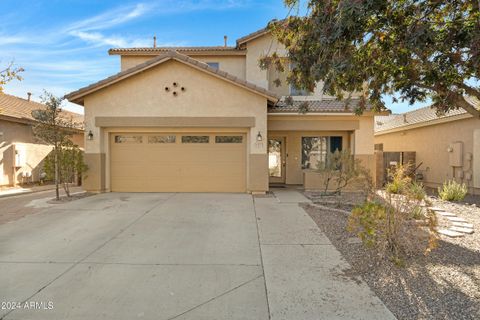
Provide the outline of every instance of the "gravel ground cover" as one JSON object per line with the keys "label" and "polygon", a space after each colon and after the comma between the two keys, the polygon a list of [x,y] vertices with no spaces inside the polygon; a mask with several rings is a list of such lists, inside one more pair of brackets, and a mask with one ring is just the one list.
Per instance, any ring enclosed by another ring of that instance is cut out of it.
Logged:
{"label": "gravel ground cover", "polygon": [[[326,208],[324,202],[321,207],[304,203],[302,206],[352,266],[351,270],[343,270],[344,276],[361,276],[398,319],[480,319],[480,208],[469,204],[443,202],[431,196],[432,205],[454,213],[474,225],[475,233],[459,238],[450,238],[442,236],[439,241],[438,246],[430,255],[405,262],[406,266],[400,268],[387,259],[382,259],[373,251],[364,247],[355,236],[346,231],[348,212]],[[321,203],[313,196],[314,203]],[[449,223],[441,218],[440,223]]]}

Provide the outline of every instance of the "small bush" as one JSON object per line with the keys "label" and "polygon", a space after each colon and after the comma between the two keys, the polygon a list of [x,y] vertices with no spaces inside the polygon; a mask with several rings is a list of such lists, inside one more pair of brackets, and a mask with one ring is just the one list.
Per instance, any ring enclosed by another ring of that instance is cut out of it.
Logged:
{"label": "small bush", "polygon": [[436,229],[437,223],[435,214],[421,205],[425,202],[426,193],[422,185],[412,181],[405,173],[405,166],[398,166],[391,174],[391,182],[386,186],[384,198],[379,197],[353,209],[348,222],[348,231],[357,234],[366,246],[375,248],[380,256],[387,256],[398,265],[403,264],[404,258],[411,257],[421,253],[426,254],[436,247],[437,235]]}
{"label": "small bush", "polygon": [[464,183],[460,184],[453,180],[448,181],[444,182],[443,186],[438,188],[438,192],[439,196],[442,200],[449,201],[460,201],[464,199],[468,191],[467,187]]}
{"label": "small bush", "polygon": [[[379,224],[385,220],[387,208],[379,203],[373,202],[367,202],[362,205],[356,207],[352,210],[352,214],[349,220],[348,229],[349,231],[354,232],[356,231],[358,236],[366,246],[371,247],[375,246],[378,242],[378,238],[380,237],[379,228]],[[358,228],[358,225],[361,225],[361,228]]]}
{"label": "small bush", "polygon": [[425,199],[426,197],[426,192],[424,188],[423,184],[415,182],[411,182],[411,183],[406,190],[411,198],[417,200],[417,201],[421,201]]}
{"label": "small bush", "polygon": [[411,183],[411,179],[405,174],[409,166],[398,165],[393,169],[388,169],[388,175],[390,182],[386,184],[385,188],[388,193],[395,194],[403,194],[408,185]]}

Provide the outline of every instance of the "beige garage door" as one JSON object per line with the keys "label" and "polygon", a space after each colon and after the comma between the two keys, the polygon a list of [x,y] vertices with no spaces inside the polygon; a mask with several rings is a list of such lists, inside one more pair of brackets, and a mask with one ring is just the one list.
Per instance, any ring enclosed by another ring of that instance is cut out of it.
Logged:
{"label": "beige garage door", "polygon": [[112,133],[110,139],[111,190],[118,192],[246,192],[246,139],[245,134],[217,133]]}

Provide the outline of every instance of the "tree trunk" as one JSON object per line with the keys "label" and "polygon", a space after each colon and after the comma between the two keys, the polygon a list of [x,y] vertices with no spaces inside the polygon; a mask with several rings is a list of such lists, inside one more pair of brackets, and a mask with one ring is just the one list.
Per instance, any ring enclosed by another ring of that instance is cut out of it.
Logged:
{"label": "tree trunk", "polygon": [[70,198],[69,183],[68,181],[64,181],[63,185],[64,187],[65,192],[68,198],[69,196]]}
{"label": "tree trunk", "polygon": [[58,148],[59,147],[55,146],[54,151],[54,161],[55,179],[55,184],[56,196],[56,200],[58,200],[60,199],[59,194],[59,175],[58,156]]}

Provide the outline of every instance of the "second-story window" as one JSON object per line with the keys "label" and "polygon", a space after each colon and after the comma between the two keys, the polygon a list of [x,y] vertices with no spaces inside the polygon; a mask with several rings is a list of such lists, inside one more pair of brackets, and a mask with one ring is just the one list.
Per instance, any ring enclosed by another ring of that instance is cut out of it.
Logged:
{"label": "second-story window", "polygon": [[306,90],[302,89],[300,89],[296,88],[294,85],[290,85],[290,95],[295,96],[307,96],[311,94]]}
{"label": "second-story window", "polygon": [[[293,96],[306,96],[310,95],[310,92],[308,90],[300,89],[296,88],[294,85],[290,84],[290,95]],[[290,66],[290,70],[294,68],[295,64],[293,63],[291,63]]]}
{"label": "second-story window", "polygon": [[212,67],[213,68],[218,70],[219,68],[219,62],[206,62],[208,66]]}

